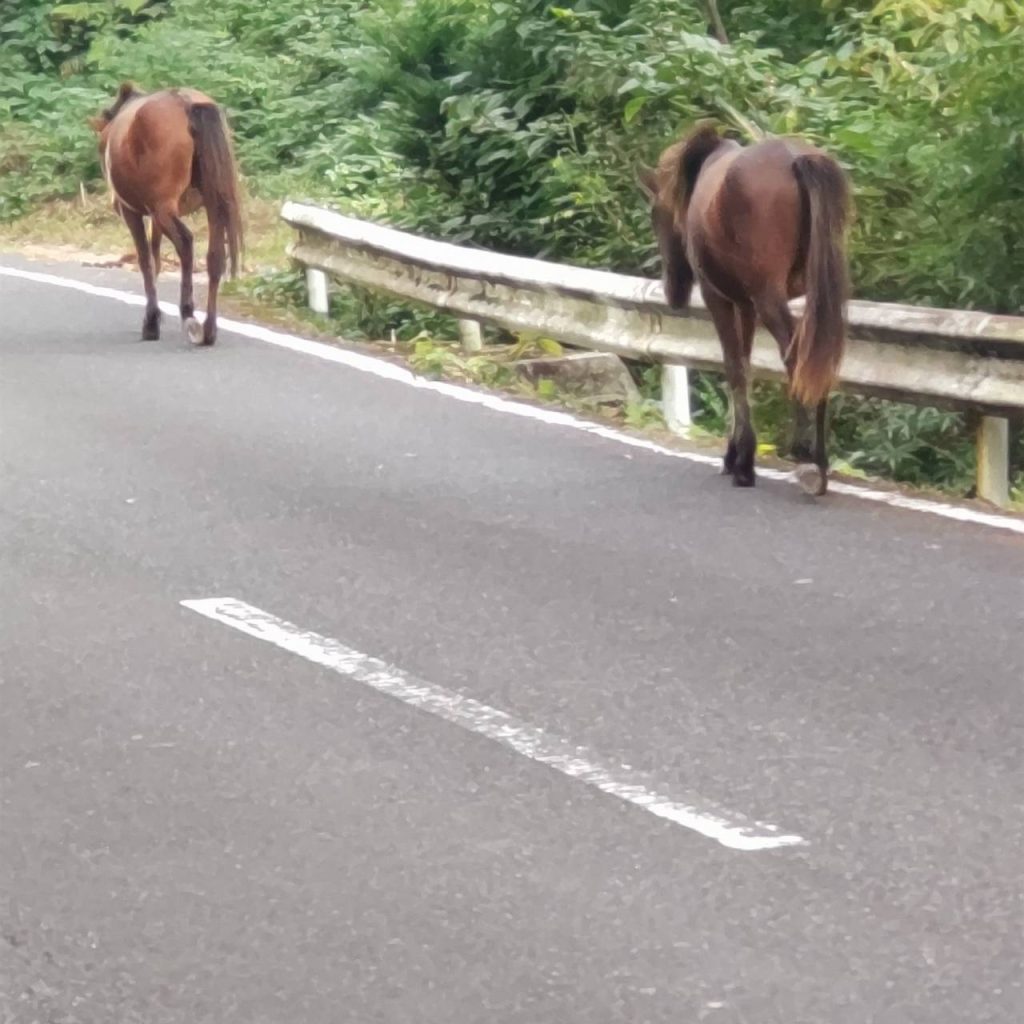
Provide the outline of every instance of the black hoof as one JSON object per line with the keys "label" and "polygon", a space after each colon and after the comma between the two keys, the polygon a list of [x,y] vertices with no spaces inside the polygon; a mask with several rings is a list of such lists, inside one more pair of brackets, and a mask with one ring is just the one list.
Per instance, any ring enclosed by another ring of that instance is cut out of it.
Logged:
{"label": "black hoof", "polygon": [[754,487],[756,483],[756,477],[754,471],[746,471],[736,470],[733,474],[733,484],[737,487]]}
{"label": "black hoof", "polygon": [[161,313],[158,309],[151,312],[147,312],[143,322],[142,335],[142,340],[159,340],[160,335]]}

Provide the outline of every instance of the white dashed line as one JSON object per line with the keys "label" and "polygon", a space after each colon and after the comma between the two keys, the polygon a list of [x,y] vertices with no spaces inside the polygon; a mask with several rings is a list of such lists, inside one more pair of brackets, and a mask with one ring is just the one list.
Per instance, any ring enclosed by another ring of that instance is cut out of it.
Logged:
{"label": "white dashed line", "polygon": [[646,780],[626,767],[607,764],[591,752],[474,699],[417,678],[389,664],[345,646],[337,640],[308,631],[234,598],[183,600],[181,605],[210,619],[296,655],[475,734],[485,737],[524,757],[730,848],[742,851],[764,851],[806,843],[800,836],[782,833],[776,826],[748,819],[697,800],[682,801],[649,787]]}

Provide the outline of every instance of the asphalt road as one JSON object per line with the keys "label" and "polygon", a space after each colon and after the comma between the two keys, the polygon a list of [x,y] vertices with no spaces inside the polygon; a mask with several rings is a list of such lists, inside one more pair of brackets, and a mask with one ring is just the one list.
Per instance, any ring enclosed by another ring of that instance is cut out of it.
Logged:
{"label": "asphalt road", "polygon": [[[466,402],[226,332],[213,350],[187,349],[170,321],[162,342],[138,342],[139,309],[97,296],[0,275],[0,657],[0,1020],[5,1024],[226,1024],[688,1022],[723,1024],[1020,1024],[1024,1011],[1024,537],[835,495],[814,503],[781,481],[738,493],[711,469]],[[685,804],[771,824],[804,840],[800,845],[740,852],[480,734],[483,711],[458,724],[182,606],[182,600],[231,597],[391,666],[422,684],[479,701]],[[60,270],[86,280],[139,289],[126,274]]]}

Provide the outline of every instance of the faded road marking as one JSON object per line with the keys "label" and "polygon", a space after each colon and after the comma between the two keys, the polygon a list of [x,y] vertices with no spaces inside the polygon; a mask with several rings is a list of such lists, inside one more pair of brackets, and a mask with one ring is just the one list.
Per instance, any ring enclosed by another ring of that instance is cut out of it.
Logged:
{"label": "faded road marking", "polygon": [[474,699],[417,678],[389,664],[352,649],[334,639],[310,632],[234,598],[182,600],[183,607],[303,658],[478,735],[484,736],[523,756],[729,848],[744,851],[763,851],[806,843],[800,836],[782,833],[775,825],[749,820],[701,801],[684,802],[650,788],[636,772],[602,762],[595,754]]}

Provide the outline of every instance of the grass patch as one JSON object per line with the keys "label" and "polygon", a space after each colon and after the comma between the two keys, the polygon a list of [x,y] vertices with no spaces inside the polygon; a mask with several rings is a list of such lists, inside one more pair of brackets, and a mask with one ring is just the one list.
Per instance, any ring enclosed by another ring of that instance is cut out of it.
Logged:
{"label": "grass patch", "polygon": [[[100,257],[134,267],[137,263],[134,245],[127,228],[113,210],[107,196],[84,192],[74,199],[57,199],[41,205],[17,220],[0,225],[0,244],[41,255],[52,249],[55,257],[73,258],[77,255]],[[280,205],[278,201],[249,196],[244,201],[246,244],[244,267],[245,273],[260,275],[282,270],[288,266],[287,246],[293,237],[292,229],[279,218]],[[205,213],[200,212],[184,219],[194,233],[198,270],[202,270],[202,255],[206,249],[207,229]],[[165,268],[178,267],[178,261],[172,245],[165,239],[162,250],[162,261]]]}

